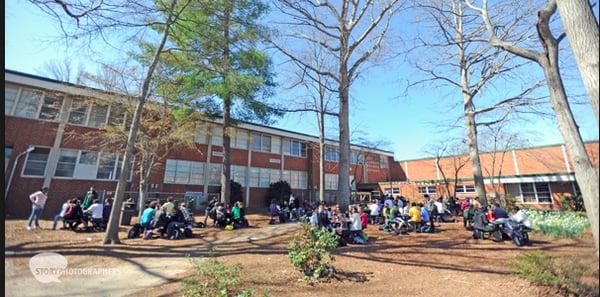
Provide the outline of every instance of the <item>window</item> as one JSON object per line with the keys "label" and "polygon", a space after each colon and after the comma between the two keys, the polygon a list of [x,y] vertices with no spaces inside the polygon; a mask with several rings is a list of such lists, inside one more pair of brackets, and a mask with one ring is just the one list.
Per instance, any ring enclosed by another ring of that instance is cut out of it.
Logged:
{"label": "window", "polygon": [[78,150],[62,149],[60,151],[60,155],[54,175],[58,177],[74,177],[75,168],[77,163],[77,159],[79,152]]}
{"label": "window", "polygon": [[88,124],[89,127],[99,128],[103,127],[106,123],[108,114],[108,106],[106,106],[94,104],[92,107]]}
{"label": "window", "polygon": [[387,193],[395,195],[399,195],[400,193],[400,188],[384,188],[384,193]]}
{"label": "window", "polygon": [[55,121],[58,120],[60,112],[62,107],[63,99],[61,98],[56,98],[45,96],[40,112],[39,119]]}
{"label": "window", "polygon": [[351,164],[364,164],[364,154],[360,152],[352,151],[351,150],[351,155],[350,160]]}
{"label": "window", "polygon": [[475,193],[476,191],[474,185],[457,185],[456,188],[456,192],[459,193]]}
{"label": "window", "polygon": [[270,184],[276,182],[280,180],[280,170],[276,169],[263,168],[259,168],[252,167],[250,170],[250,187],[269,188]]}
{"label": "window", "polygon": [[108,120],[108,124],[111,125],[117,126],[121,126],[124,124],[125,120],[125,113],[126,115],[125,109],[123,106],[113,105],[110,107],[110,111]]}
{"label": "window", "polygon": [[295,140],[285,139],[283,143],[283,151],[285,155],[295,156],[300,157],[306,157],[307,151],[307,147],[306,143],[303,143]]}
{"label": "window", "polygon": [[246,168],[245,166],[232,165],[231,168],[231,179],[238,183],[243,187],[245,186]]}
{"label": "window", "polygon": [[336,147],[332,147],[326,146],[325,149],[325,159],[326,161],[339,162],[339,149]]}
{"label": "window", "polygon": [[388,157],[386,156],[381,155],[380,158],[380,168],[388,168],[389,166],[388,161]]}
{"label": "window", "polygon": [[13,149],[12,147],[5,147],[5,172],[6,172],[8,165],[9,162],[12,155]]}
{"label": "window", "polygon": [[19,99],[16,106],[15,115],[17,116],[31,118],[36,118],[38,113],[38,109],[41,100],[42,94],[39,92],[31,90],[23,90]]}
{"label": "window", "polygon": [[109,153],[104,153],[104,152],[100,154],[100,155],[98,168],[96,176],[97,179],[111,179],[115,178],[115,171],[116,155]]}
{"label": "window", "polygon": [[258,133],[253,133],[252,147],[253,151],[270,152],[271,152],[271,138],[270,136]]}
{"label": "window", "polygon": [[165,170],[164,183],[190,184],[194,184],[198,185],[203,183],[204,169],[204,163],[200,162],[188,161],[183,160],[167,159]]}
{"label": "window", "polygon": [[307,189],[308,179],[308,173],[304,171],[293,171],[289,170],[291,171],[284,171],[283,174],[282,180],[283,180],[287,181],[292,189]]}
{"label": "window", "polygon": [[194,142],[200,144],[207,144],[207,134],[209,133],[208,128],[206,124],[200,124],[196,126],[196,132],[194,138]]}
{"label": "window", "polygon": [[270,144],[271,148],[271,153],[277,154],[281,154],[281,139],[282,138],[273,136],[272,138],[271,136],[271,142]]}
{"label": "window", "polygon": [[438,191],[437,190],[435,186],[422,186],[424,187],[419,187],[419,193],[424,195],[425,194],[434,194]]}
{"label": "window", "polygon": [[208,183],[210,185],[221,185],[221,184],[222,164],[210,164],[209,168]]}
{"label": "window", "polygon": [[72,124],[81,125],[85,125],[86,119],[87,119],[88,105],[83,102],[84,101],[78,100],[73,100],[70,109],[68,123]]}
{"label": "window", "polygon": [[235,148],[242,149],[247,149],[248,147],[248,133],[245,131],[241,130],[237,130],[235,136],[235,137],[232,142],[232,146]]}
{"label": "window", "polygon": [[325,174],[325,189],[328,190],[337,190],[338,188],[338,175],[336,174]]}
{"label": "window", "polygon": [[46,166],[50,150],[49,148],[36,148],[28,154],[27,160],[24,168],[23,175],[28,176],[44,176],[45,174]]}
{"label": "window", "polygon": [[211,130],[211,141],[212,145],[219,146],[223,146],[223,128],[221,127],[212,127]]}
{"label": "window", "polygon": [[5,107],[5,114],[11,114],[13,106],[14,106],[16,101],[17,101],[18,92],[18,88],[16,87],[12,87],[6,86],[5,89],[5,97],[4,101]]}
{"label": "window", "polygon": [[507,184],[505,185],[507,193],[515,197],[519,197],[523,203],[552,203],[552,195],[549,183],[522,183],[518,184]]}
{"label": "window", "polygon": [[82,151],[81,154],[79,161],[79,164],[89,165],[93,165],[97,164],[98,157],[98,153],[96,152],[86,151]]}

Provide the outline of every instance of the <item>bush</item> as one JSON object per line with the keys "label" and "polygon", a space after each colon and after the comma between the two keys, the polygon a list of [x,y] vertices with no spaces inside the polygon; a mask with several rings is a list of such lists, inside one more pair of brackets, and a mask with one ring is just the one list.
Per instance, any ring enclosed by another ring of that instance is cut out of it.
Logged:
{"label": "bush", "polygon": [[522,209],[527,215],[533,226],[536,229],[544,235],[570,238],[571,237],[581,237],[583,234],[586,227],[589,226],[589,221],[585,213],[574,212],[570,211],[537,210],[532,209]]}
{"label": "bush", "polygon": [[241,291],[235,289],[239,284],[239,275],[240,265],[227,265],[215,259],[209,259],[207,260],[195,260],[194,264],[196,272],[195,275],[185,279],[181,290],[182,296],[189,297],[211,296],[220,297],[248,297],[252,296],[253,291],[248,289]]}
{"label": "bush", "polygon": [[576,196],[566,195],[561,197],[560,202],[561,206],[561,210],[566,211],[585,211],[585,209],[582,196]]}
{"label": "bush", "polygon": [[291,194],[291,188],[288,182],[284,181],[277,181],[279,182],[272,183],[270,184],[267,195],[267,200],[269,204],[270,204],[272,200],[275,200],[279,202],[288,198]]}
{"label": "bush", "polygon": [[230,185],[230,192],[231,194],[230,201],[232,204],[238,201],[242,201],[243,194],[242,192],[242,188],[241,184],[231,180]]}
{"label": "bush", "polygon": [[549,256],[539,251],[534,251],[520,256],[511,262],[511,266],[516,270],[516,274],[537,284],[554,287],[558,287],[562,290],[580,296],[598,296],[598,289],[597,285],[591,286],[582,282],[582,277],[587,269],[580,263],[574,260],[558,262],[553,259]]}
{"label": "bush", "polygon": [[305,276],[315,280],[329,275],[332,270],[330,263],[335,260],[333,256],[330,252],[338,246],[338,239],[337,235],[330,233],[324,228],[317,228],[303,222],[301,231],[296,232],[288,246],[288,256],[292,264],[303,272]]}

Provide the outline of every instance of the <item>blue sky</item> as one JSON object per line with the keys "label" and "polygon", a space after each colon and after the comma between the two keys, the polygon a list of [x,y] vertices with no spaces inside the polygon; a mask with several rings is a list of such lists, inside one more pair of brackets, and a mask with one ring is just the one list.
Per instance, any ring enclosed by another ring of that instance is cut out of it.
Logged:
{"label": "blue sky", "polygon": [[[350,121],[351,129],[366,132],[369,138],[385,140],[391,144],[386,148],[394,151],[397,161],[427,156],[427,148],[453,135],[463,133],[460,129],[449,132],[442,126],[460,114],[460,109],[450,109],[449,101],[455,96],[461,96],[451,89],[423,87],[415,89],[404,96],[404,80],[419,77],[419,72],[406,63],[398,59],[383,66],[372,69],[365,73],[362,79],[355,83],[351,90],[351,114]],[[5,68],[38,75],[43,64],[52,60],[60,61],[67,57],[76,65],[81,64],[88,70],[97,69],[91,61],[97,58],[104,59],[108,57],[92,57],[80,54],[79,50],[69,47],[64,43],[55,41],[60,32],[52,21],[36,7],[25,1],[10,0],[5,3]],[[513,129],[518,129],[531,145],[541,145],[561,143],[562,138],[553,119],[534,116],[528,118],[523,122],[515,122]],[[277,122],[276,126],[284,129],[317,135],[315,119],[312,115],[289,114]],[[598,128],[589,105],[575,105],[573,110],[584,140],[598,139]],[[568,86],[570,93],[585,93],[577,76]],[[274,101],[285,102],[292,94],[284,90],[277,90]],[[526,71],[540,72],[533,67]],[[280,74],[279,80],[287,79]],[[276,65],[280,62],[275,56]]]}

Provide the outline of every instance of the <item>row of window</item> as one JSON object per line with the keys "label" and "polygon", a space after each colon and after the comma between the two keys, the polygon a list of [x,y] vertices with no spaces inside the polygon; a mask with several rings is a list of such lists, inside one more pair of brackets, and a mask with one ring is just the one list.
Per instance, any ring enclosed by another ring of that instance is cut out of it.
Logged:
{"label": "row of window", "polygon": [[516,184],[507,184],[505,185],[507,193],[511,195],[520,199],[524,203],[552,203],[552,194],[548,183],[520,183]]}
{"label": "row of window", "polygon": [[[5,114],[21,117],[53,121],[58,121],[64,102],[64,98],[40,91],[31,89],[14,86],[5,86]],[[102,105],[96,103],[92,104],[79,100],[74,99],[69,110],[68,123],[78,125],[82,125],[95,128],[100,128],[107,124],[121,125],[125,122],[126,116],[125,109],[116,106]]]}
{"label": "row of window", "polygon": [[[105,152],[84,151],[69,149],[60,149],[58,162],[53,176],[58,177],[67,177],[77,179],[115,180],[119,178],[123,160],[123,156]],[[48,162],[51,149],[49,148],[36,147],[33,151],[28,154],[26,160],[23,170],[23,176],[42,177],[46,175]],[[129,171],[129,180],[132,175],[132,170]]]}

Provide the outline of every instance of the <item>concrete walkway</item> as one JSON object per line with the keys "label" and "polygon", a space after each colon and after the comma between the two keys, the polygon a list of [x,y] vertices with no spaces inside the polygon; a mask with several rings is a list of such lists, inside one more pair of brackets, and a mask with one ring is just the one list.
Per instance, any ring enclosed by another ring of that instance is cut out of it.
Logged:
{"label": "concrete walkway", "polygon": [[[123,259],[125,263],[113,266],[108,274],[84,275],[68,275],[59,277],[61,282],[43,283],[36,280],[27,265],[14,266],[10,264],[10,259],[5,259],[5,296],[43,297],[52,296],[70,297],[79,296],[124,296],[142,290],[158,286],[164,283],[178,280],[177,276],[192,268],[192,263],[188,257],[140,257],[133,260]],[[299,224],[284,224],[282,225],[270,225],[253,230],[247,234],[240,236],[232,233],[231,237],[211,243],[210,245],[225,245],[244,242],[254,242],[289,233],[300,228]],[[208,249],[206,244],[190,247],[190,253]],[[95,263],[94,267],[103,268],[100,263]],[[77,267],[81,268],[91,268],[89,267]]]}

